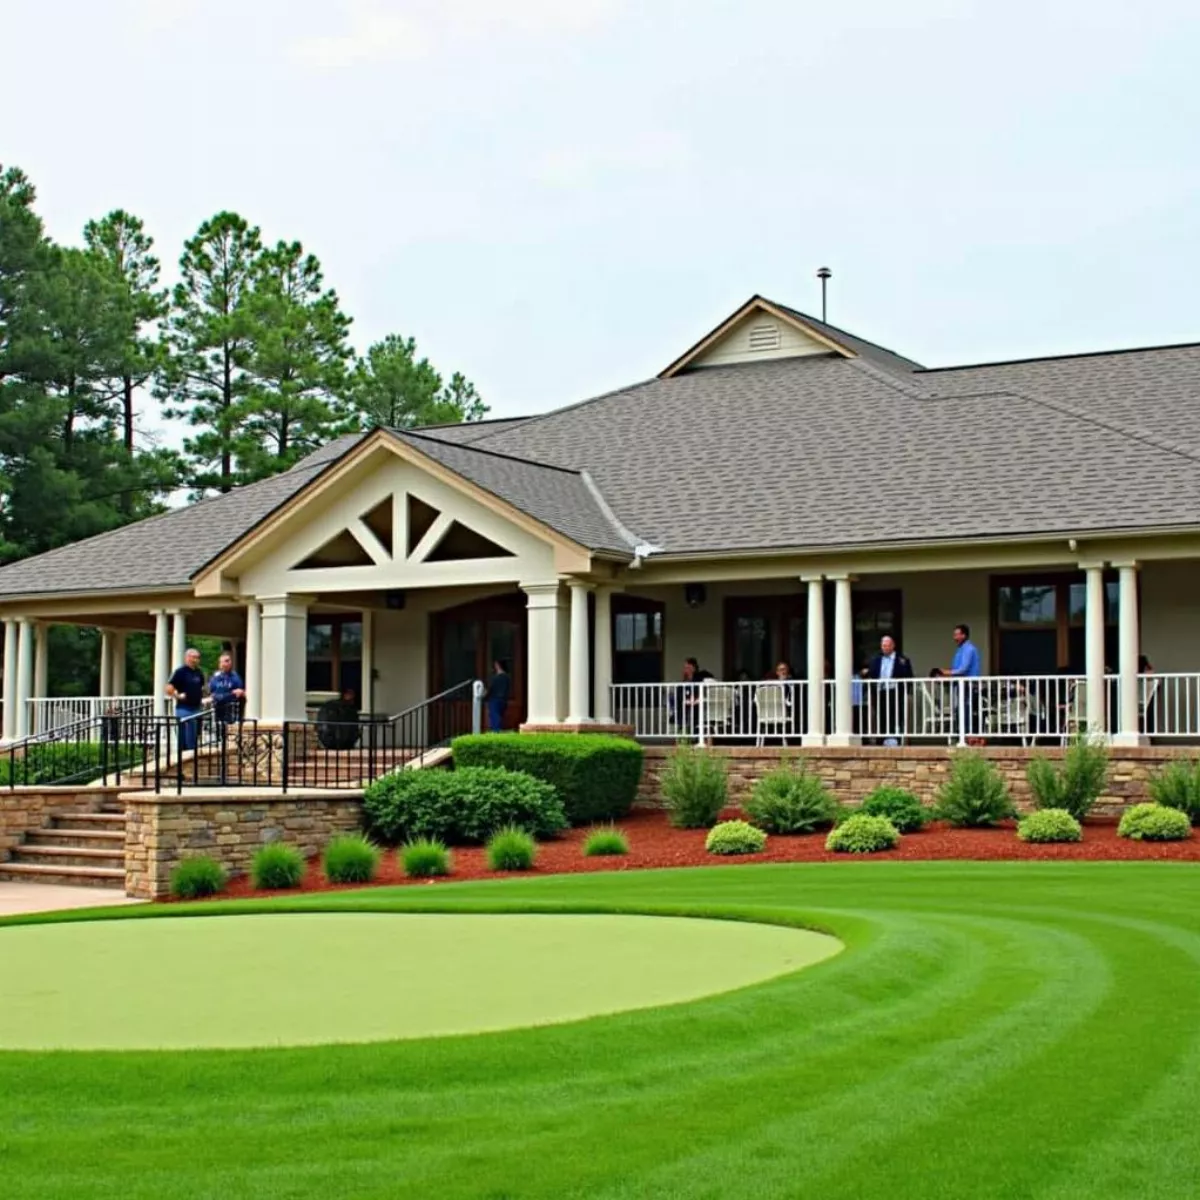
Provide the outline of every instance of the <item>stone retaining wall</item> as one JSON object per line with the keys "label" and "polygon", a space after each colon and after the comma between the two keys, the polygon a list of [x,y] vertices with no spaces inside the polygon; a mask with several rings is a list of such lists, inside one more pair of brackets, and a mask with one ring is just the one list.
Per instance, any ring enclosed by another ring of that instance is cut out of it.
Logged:
{"label": "stone retaining wall", "polygon": [[[728,762],[730,801],[740,804],[758,778],[780,765],[782,759],[805,760],[842,802],[855,804],[876,787],[884,784],[904,787],[929,804],[947,776],[953,751],[946,747],[875,748],[869,747],[794,749],[739,747],[717,747],[714,751]],[[1161,747],[1112,749],[1109,786],[1097,805],[1096,813],[1109,813],[1148,799],[1146,780],[1181,752]],[[1034,753],[1059,761],[1063,752],[1060,748],[1032,749],[1013,747],[989,747],[982,751],[1003,774],[1019,808],[1032,806],[1025,770]],[[661,806],[660,780],[671,748],[646,747],[645,767],[639,790],[639,804]]]}
{"label": "stone retaining wall", "polygon": [[191,790],[180,796],[130,792],[122,797],[126,813],[125,869],[127,895],[151,900],[168,896],[171,871],[183,857],[206,855],[216,859],[232,876],[248,872],[254,852],[263,844],[279,840],[294,846],[307,857],[320,853],[333,836],[361,828],[362,793],[353,791],[293,791],[286,794],[249,789]]}
{"label": "stone retaining wall", "polygon": [[72,786],[67,787],[57,786],[22,786],[0,789],[0,861],[7,859],[12,849],[22,842],[24,835],[49,826],[52,818],[69,812],[115,810],[121,788]]}

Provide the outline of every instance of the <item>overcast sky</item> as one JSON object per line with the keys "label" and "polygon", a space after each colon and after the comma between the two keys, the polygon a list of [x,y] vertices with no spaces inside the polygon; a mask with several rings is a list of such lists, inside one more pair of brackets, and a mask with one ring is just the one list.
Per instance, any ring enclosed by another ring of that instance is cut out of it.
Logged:
{"label": "overcast sky", "polygon": [[223,207],[238,210],[272,238],[298,238],[319,257],[351,316],[359,349],[388,332],[410,334],[442,370],[463,370],[499,416],[540,411],[652,375],[755,291],[819,313],[816,267],[831,266],[830,321],[932,365],[1199,339],[1200,213],[1200,8],[1183,0],[956,3],[936,0],[497,0],[0,0],[0,160],[30,173],[51,235],[75,242],[85,220],[120,205],[143,216],[169,268],[198,222]]}

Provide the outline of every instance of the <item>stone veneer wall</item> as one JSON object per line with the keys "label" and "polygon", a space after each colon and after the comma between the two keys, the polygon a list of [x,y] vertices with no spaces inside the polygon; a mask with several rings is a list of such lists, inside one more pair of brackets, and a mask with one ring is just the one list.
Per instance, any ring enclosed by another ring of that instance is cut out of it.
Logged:
{"label": "stone veneer wall", "polygon": [[307,858],[320,852],[333,836],[361,828],[362,792],[349,791],[255,792],[249,789],[191,790],[180,796],[130,792],[123,797],[126,814],[125,866],[127,895],[154,900],[169,895],[170,872],[182,857],[204,855],[214,858],[233,875],[247,873],[255,850],[267,842],[282,841],[298,848]]}
{"label": "stone veneer wall", "polygon": [[9,789],[0,789],[0,861],[7,859],[11,850],[22,841],[25,834],[48,826],[52,818],[69,812],[96,811],[115,808],[121,789],[101,787],[83,787],[77,785],[68,787],[56,786],[20,786]]}
{"label": "stone veneer wall", "polygon": [[[947,776],[953,751],[947,747],[781,749],[777,748],[719,747],[714,751],[728,761],[730,802],[739,803],[747,796],[755,780],[780,765],[781,758],[804,759],[843,803],[857,803],[873,789],[883,784],[904,787],[929,804]],[[1100,814],[1112,813],[1130,804],[1148,800],[1147,779],[1181,751],[1160,747],[1112,748],[1109,784],[1095,811]],[[1019,808],[1032,806],[1025,772],[1034,753],[1061,760],[1061,748],[1033,749],[1010,747],[993,747],[982,750],[1004,776]],[[661,805],[660,781],[670,748],[655,746],[646,748],[645,768],[639,790],[639,804],[654,806]]]}

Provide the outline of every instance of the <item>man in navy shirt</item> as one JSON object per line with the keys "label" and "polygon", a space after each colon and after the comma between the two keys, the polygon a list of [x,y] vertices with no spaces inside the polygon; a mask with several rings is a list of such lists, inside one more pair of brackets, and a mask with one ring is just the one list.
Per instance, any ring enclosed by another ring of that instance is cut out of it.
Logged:
{"label": "man in navy shirt", "polygon": [[219,657],[218,670],[209,679],[209,690],[216,714],[217,720],[225,724],[234,724],[240,720],[244,701],[246,695],[242,678],[233,668],[232,655],[226,652]]}
{"label": "man in navy shirt", "polygon": [[198,726],[203,706],[204,676],[199,668],[200,654],[198,650],[190,648],[186,651],[184,664],[175,670],[166,686],[166,695],[175,700],[177,717],[180,723],[179,736],[179,746],[181,750],[196,750]]}
{"label": "man in navy shirt", "polygon": [[502,660],[496,660],[493,665],[493,674],[487,688],[486,697],[489,729],[494,732],[502,732],[505,711],[511,694],[511,678]]}

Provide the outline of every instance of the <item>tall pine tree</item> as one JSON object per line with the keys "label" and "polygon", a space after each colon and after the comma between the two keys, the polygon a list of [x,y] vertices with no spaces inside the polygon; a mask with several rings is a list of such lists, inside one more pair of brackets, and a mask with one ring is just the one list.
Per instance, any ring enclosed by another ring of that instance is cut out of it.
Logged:
{"label": "tall pine tree", "polygon": [[415,339],[392,334],[372,346],[355,367],[350,392],[353,410],[360,428],[369,428],[378,425],[402,428],[480,420],[488,411],[474,387],[461,373],[455,373],[447,384],[426,357],[417,358]]}

